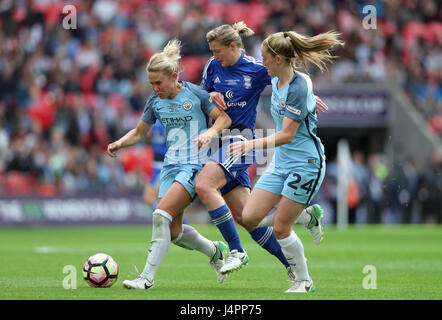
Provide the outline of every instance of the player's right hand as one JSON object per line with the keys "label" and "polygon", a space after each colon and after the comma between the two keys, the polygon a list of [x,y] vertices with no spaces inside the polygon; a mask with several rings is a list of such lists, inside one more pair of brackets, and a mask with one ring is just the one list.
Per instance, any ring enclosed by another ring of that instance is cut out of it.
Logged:
{"label": "player's right hand", "polygon": [[318,114],[322,112],[326,112],[329,108],[328,107],[319,97],[315,95],[316,103],[316,114]]}
{"label": "player's right hand", "polygon": [[219,110],[225,111],[227,108],[226,103],[225,105],[224,97],[221,93],[217,92],[211,92],[210,95],[212,101]]}
{"label": "player's right hand", "polygon": [[120,147],[119,143],[115,142],[111,143],[110,143],[107,148],[107,154],[111,157],[115,157],[118,156],[114,153],[121,148]]}

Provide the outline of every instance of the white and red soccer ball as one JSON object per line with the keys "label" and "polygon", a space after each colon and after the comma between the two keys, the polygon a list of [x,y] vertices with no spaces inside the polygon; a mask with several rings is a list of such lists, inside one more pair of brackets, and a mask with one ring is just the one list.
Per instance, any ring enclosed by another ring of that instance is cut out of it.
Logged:
{"label": "white and red soccer ball", "polygon": [[102,253],[97,253],[88,258],[84,264],[83,269],[83,276],[85,280],[91,287],[95,287],[104,288],[112,286],[117,280],[118,274],[119,269],[117,264],[114,259],[110,256],[106,254]]}

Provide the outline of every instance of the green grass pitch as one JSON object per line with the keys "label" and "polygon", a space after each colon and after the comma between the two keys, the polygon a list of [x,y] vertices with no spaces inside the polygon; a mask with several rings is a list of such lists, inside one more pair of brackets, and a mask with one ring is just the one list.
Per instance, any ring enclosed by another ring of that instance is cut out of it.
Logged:
{"label": "green grass pitch", "polygon": [[[310,272],[316,287],[316,292],[307,294],[284,294],[289,285],[285,271],[279,261],[254,243],[249,234],[239,227],[242,242],[250,258],[250,264],[229,275],[223,284],[217,284],[215,272],[209,265],[209,259],[199,252],[186,250],[172,245],[156,276],[154,289],[147,291],[125,290],[122,285],[123,280],[132,278],[133,264],[143,269],[151,236],[151,226],[91,226],[85,227],[67,227],[0,229],[0,300],[19,299],[31,300],[46,299],[88,300],[95,299],[113,300],[136,299],[159,300],[226,300],[347,299],[442,299],[442,226],[358,226],[339,231],[335,226],[326,226],[324,242],[319,246],[314,245],[310,233],[301,226],[293,227],[303,242]],[[82,278],[82,265],[89,256],[99,252],[109,253],[116,260],[120,268],[118,280],[112,287],[102,289],[89,287]],[[74,274],[62,272],[66,265],[73,265],[76,270],[77,289],[65,289],[62,284],[65,278]],[[214,225],[195,225],[200,232],[211,240],[222,240],[219,232]],[[365,283],[376,284],[376,289],[365,289],[363,285],[366,276]],[[362,272],[366,265],[375,266],[367,273]]]}

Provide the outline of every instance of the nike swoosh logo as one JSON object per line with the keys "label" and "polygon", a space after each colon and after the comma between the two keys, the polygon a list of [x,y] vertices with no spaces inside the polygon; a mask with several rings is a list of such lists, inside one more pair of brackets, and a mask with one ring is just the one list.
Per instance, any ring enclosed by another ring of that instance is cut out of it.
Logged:
{"label": "nike swoosh logo", "polygon": [[313,286],[309,285],[311,286],[305,286],[306,291],[308,292],[311,288]]}
{"label": "nike swoosh logo", "polygon": [[154,285],[147,285],[147,283],[144,284],[145,289],[148,289],[152,287]]}

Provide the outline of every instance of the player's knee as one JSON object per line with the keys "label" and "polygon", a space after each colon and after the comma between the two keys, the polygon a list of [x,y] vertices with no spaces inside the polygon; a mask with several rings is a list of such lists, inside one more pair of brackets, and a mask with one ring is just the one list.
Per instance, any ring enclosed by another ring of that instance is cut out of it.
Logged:
{"label": "player's knee", "polygon": [[249,228],[254,229],[258,226],[260,221],[255,216],[244,211],[242,214],[242,220],[243,224]]}
{"label": "player's knee", "polygon": [[237,223],[242,224],[243,219],[242,218],[242,211],[234,209],[235,208],[229,207],[231,214],[234,219]]}
{"label": "player's knee", "polygon": [[252,231],[254,229],[247,224],[245,222],[242,216],[242,211],[230,209],[232,216],[235,221],[236,222],[243,227],[248,231]]}
{"label": "player's knee", "polygon": [[286,226],[275,224],[273,228],[273,231],[277,239],[279,240],[287,238],[290,234],[292,229],[290,228],[292,227],[287,228]]}
{"label": "player's knee", "polygon": [[195,185],[195,191],[203,202],[208,198],[213,191],[214,190],[207,182],[203,181],[197,181]]}

